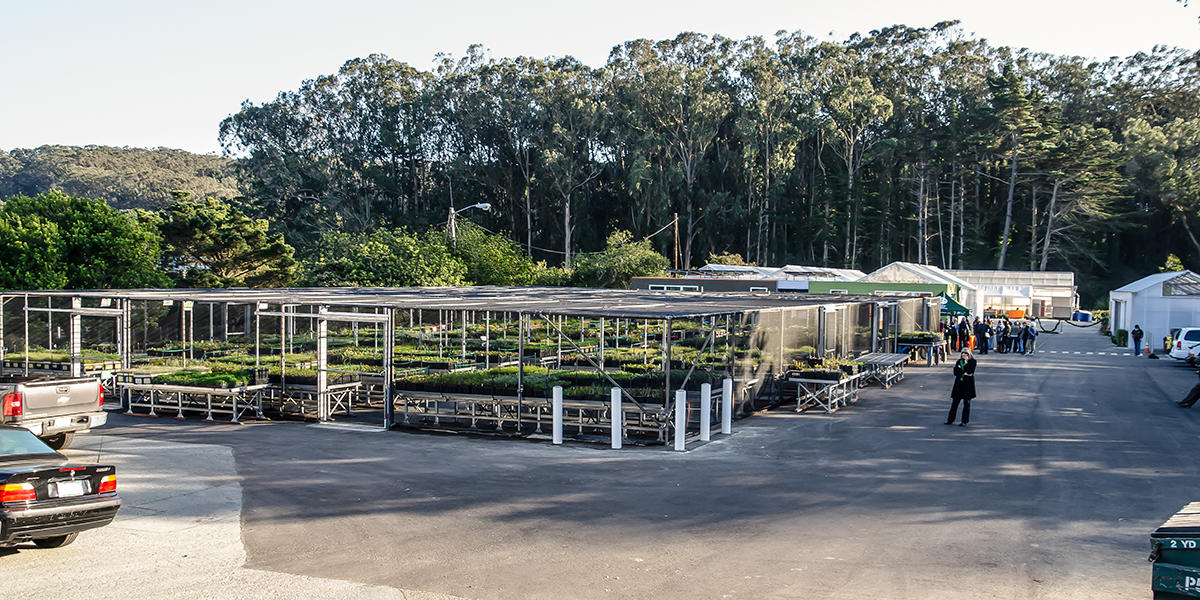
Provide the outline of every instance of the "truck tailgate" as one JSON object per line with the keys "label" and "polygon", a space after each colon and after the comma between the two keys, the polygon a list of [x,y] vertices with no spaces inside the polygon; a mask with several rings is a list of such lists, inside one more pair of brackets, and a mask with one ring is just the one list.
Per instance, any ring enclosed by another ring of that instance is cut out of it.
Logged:
{"label": "truck tailgate", "polygon": [[23,394],[24,420],[79,414],[101,410],[100,397],[100,383],[98,378],[74,378],[70,379],[53,379],[41,381],[36,380],[5,386]]}

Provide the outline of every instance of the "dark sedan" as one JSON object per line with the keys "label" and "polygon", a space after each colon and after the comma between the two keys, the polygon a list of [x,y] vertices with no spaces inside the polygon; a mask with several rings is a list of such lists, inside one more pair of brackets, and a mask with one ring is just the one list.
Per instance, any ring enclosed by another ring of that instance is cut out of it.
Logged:
{"label": "dark sedan", "polygon": [[105,526],[114,519],[122,500],[116,495],[116,468],[110,465],[82,465],[70,464],[67,457],[53,450],[25,428],[0,425],[0,548],[30,541],[41,548],[57,548],[73,542],[80,531]]}

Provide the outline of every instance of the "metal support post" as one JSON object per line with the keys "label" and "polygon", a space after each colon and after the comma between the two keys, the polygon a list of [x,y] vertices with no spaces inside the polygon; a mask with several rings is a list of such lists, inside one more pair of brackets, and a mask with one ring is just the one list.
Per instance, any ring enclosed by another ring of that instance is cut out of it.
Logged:
{"label": "metal support post", "polygon": [[25,293],[24,298],[24,375],[29,376],[29,354],[30,350],[29,341],[29,295]]}
{"label": "metal support post", "polygon": [[664,407],[668,406],[670,402],[671,370],[671,355],[672,319],[666,318],[663,330],[663,360],[664,382]]}
{"label": "metal support post", "polygon": [[[316,325],[317,343],[316,353],[317,369],[317,390],[318,420],[326,421],[331,419],[328,393],[327,352],[327,341],[328,323],[326,319],[319,318]],[[328,305],[319,305],[318,314],[323,315],[328,312]]]}
{"label": "metal support post", "polygon": [[621,449],[623,438],[623,419],[622,392],[620,388],[615,387],[611,389],[610,397],[611,399],[610,418],[611,430],[611,449]]}
{"label": "metal support post", "polygon": [[4,296],[0,295],[0,375],[4,374],[5,347],[4,340],[4,317],[3,312],[5,300]]}
{"label": "metal support post", "polygon": [[685,442],[687,418],[687,404],[686,391],[681,389],[676,391],[675,398],[675,416],[674,423],[675,427],[674,436],[674,451],[685,451]]}
{"label": "metal support post", "polygon": [[827,325],[826,327],[827,318],[824,307],[818,308],[818,356],[824,358],[826,354],[827,339]]}
{"label": "metal support post", "polygon": [[554,386],[552,390],[552,444],[563,444],[563,388],[560,386]]}
{"label": "metal support post", "polygon": [[643,327],[643,365],[648,364],[648,351],[649,321],[648,319],[644,319],[642,323]]}
{"label": "metal support post", "polygon": [[727,366],[727,375],[732,376],[735,370],[735,359],[733,343],[734,338],[731,320],[731,315],[726,315],[726,344]]}
{"label": "metal support post", "polygon": [[732,413],[733,399],[733,378],[725,378],[722,383],[721,416],[721,434],[731,434]]}
{"label": "metal support post", "polygon": [[385,331],[382,361],[383,371],[385,407],[384,428],[389,429],[395,421],[393,397],[394,379],[394,362],[395,318],[395,309],[385,309],[388,317],[384,327]]}
{"label": "metal support post", "polygon": [[516,422],[517,432],[521,433],[521,416],[523,407],[524,393],[524,373],[525,331],[524,323],[527,316],[523,312],[518,315],[518,368],[517,391],[517,409]]}
{"label": "metal support post", "polygon": [[485,322],[484,341],[485,363],[485,369],[490,369],[490,331],[491,311],[485,311]]}
{"label": "metal support post", "polygon": [[605,319],[600,316],[599,326],[598,362],[601,370],[604,370],[605,366],[604,360],[605,338]]}
{"label": "metal support post", "polygon": [[879,352],[878,343],[879,341],[877,321],[877,315],[879,308],[879,303],[872,303],[868,305],[869,311],[869,317],[868,322],[870,323],[871,335],[871,353]]}
{"label": "metal support post", "polygon": [[[83,368],[81,352],[82,324],[82,315],[72,312],[69,318],[68,345],[71,374],[72,377],[81,377]],[[82,298],[76,296],[71,298],[71,309],[77,309],[82,308]]]}
{"label": "metal support post", "polygon": [[700,441],[710,441],[712,398],[711,384],[706,382],[701,385],[700,410]]}

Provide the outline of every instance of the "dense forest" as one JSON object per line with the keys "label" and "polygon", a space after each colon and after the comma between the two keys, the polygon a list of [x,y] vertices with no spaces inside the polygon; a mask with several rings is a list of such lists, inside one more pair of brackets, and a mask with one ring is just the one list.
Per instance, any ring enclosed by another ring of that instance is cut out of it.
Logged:
{"label": "dense forest", "polygon": [[[236,206],[291,244],[303,264],[318,264],[347,247],[334,234],[363,242],[443,228],[449,209],[489,201],[495,209],[461,216],[516,242],[527,257],[570,272],[576,261],[613,248],[611,233],[624,231],[628,243],[643,239],[681,268],[701,266],[711,254],[734,253],[757,264],[803,263],[869,269],[905,259],[947,267],[1076,271],[1085,303],[1094,303],[1109,289],[1155,270],[1174,252],[1188,265],[1200,264],[1200,52],[1165,47],[1101,61],[996,46],[964,34],[954,21],[927,28],[896,26],[834,43],[796,32],[739,40],[687,32],[665,41],[635,40],[616,45],[605,65],[594,69],[572,58],[493,57],[477,46],[460,56],[441,55],[428,72],[378,54],[348,61],[337,73],[315,77],[263,104],[247,102],[219,125],[219,137],[238,185]],[[42,148],[0,155],[0,193],[38,194],[36,174],[67,172],[57,165],[68,150]],[[194,198],[224,195],[232,180],[223,166],[180,161],[185,177],[205,177],[215,188],[181,182],[168,188],[191,190]],[[146,206],[129,200],[128,185],[81,167],[69,177],[101,188],[66,192],[112,198],[120,206]]]}

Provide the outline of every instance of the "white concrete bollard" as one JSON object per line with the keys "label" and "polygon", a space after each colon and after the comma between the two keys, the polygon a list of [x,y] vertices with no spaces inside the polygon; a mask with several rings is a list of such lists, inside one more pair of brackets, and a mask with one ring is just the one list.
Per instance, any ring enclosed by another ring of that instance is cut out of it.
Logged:
{"label": "white concrete bollard", "polygon": [[563,424],[563,389],[560,385],[552,387],[552,444],[562,444]]}
{"label": "white concrete bollard", "polygon": [[676,390],[675,415],[674,449],[677,451],[685,451],[685,443],[687,416],[687,399],[685,390]]}
{"label": "white concrete bollard", "polygon": [[725,378],[722,386],[721,431],[722,434],[731,434],[733,395],[733,380],[730,378]]}
{"label": "white concrete bollard", "polygon": [[700,411],[700,441],[710,441],[712,397],[712,387],[710,383],[703,383],[701,386]]}
{"label": "white concrete bollard", "polygon": [[615,387],[611,389],[611,449],[621,449],[623,437],[623,413],[621,388]]}

